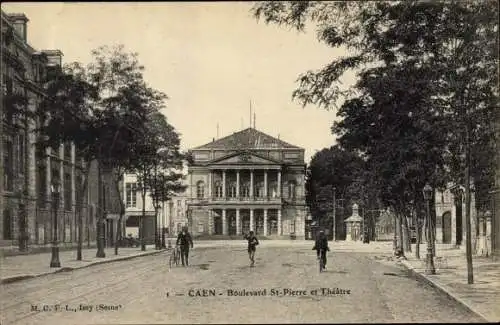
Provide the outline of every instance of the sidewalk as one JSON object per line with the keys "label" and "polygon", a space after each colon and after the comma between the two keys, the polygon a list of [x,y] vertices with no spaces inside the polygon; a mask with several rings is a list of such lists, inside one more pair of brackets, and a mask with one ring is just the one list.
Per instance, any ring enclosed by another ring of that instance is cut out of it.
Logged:
{"label": "sidewalk", "polygon": [[420,247],[420,260],[415,259],[414,254],[414,245],[412,245],[412,252],[406,255],[408,260],[402,260],[401,262],[408,270],[410,274],[422,280],[439,289],[489,322],[500,322],[500,262],[492,260],[491,258],[477,257],[473,257],[473,266],[474,284],[467,284],[467,269],[465,252],[460,249],[438,244],[436,248],[436,256],[434,262],[436,271],[436,275],[425,275],[425,262],[426,246],[425,244]]}
{"label": "sidewalk", "polygon": [[50,268],[51,253],[29,254],[31,255],[0,256],[0,283],[9,283],[29,278],[36,277],[63,271],[83,268],[98,264],[129,259],[146,255],[157,254],[165,250],[155,250],[154,245],[148,245],[145,252],[138,248],[120,248],[117,256],[114,253],[114,248],[105,248],[105,258],[96,258],[96,248],[86,249],[82,249],[82,261],[76,261],[76,250],[66,251],[59,252],[59,259],[61,264],[61,268]]}

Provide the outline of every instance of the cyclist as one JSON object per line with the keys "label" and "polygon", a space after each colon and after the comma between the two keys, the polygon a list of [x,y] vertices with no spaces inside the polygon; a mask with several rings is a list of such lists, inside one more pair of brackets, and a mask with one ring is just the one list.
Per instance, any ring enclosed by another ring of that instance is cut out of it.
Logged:
{"label": "cyclist", "polygon": [[182,265],[184,266],[188,266],[189,248],[189,247],[193,248],[193,243],[192,238],[189,232],[188,233],[188,228],[184,226],[181,231],[178,235],[176,243],[176,245],[180,246]]}
{"label": "cyclist", "polygon": [[251,265],[249,266],[253,267],[255,262],[254,258],[256,250],[256,246],[259,245],[259,242],[255,235],[253,231],[250,231],[248,235],[244,235],[244,237],[248,242],[248,250],[249,258],[251,262]]}
{"label": "cyclist", "polygon": [[[316,250],[318,259],[322,258],[323,260],[323,269],[327,270],[326,269],[326,264],[327,260],[326,256],[326,252],[330,250],[328,246],[328,240],[323,230],[322,229],[317,237],[313,249],[314,250]],[[322,254],[322,256],[320,256],[320,255],[320,250]]]}

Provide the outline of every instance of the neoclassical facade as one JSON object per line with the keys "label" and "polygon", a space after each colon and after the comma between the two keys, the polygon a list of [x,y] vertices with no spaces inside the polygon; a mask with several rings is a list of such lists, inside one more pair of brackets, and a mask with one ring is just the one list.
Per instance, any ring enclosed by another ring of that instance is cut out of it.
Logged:
{"label": "neoclassical facade", "polygon": [[305,174],[304,149],[290,144],[252,128],[248,128],[231,135],[192,149],[193,160],[188,169],[189,199],[187,207],[189,224],[193,235],[240,235],[254,229],[257,235],[276,238],[289,238],[292,233],[298,238],[304,238],[306,209],[305,200]]}

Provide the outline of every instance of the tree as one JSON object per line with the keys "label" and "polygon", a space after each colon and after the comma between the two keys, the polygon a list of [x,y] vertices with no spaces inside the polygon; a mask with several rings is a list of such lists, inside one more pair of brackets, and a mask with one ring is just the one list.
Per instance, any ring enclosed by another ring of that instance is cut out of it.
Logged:
{"label": "tree", "polygon": [[[292,95],[304,105],[314,104],[330,109],[337,106],[340,98],[346,99],[342,106],[344,120],[333,128],[335,132],[344,128],[341,137],[348,143],[351,139],[355,146],[360,145],[368,156],[382,164],[372,170],[382,179],[380,183],[387,203],[398,206],[402,210],[411,193],[419,193],[424,181],[429,181],[435,189],[444,178],[440,176],[442,169],[457,183],[463,182],[466,189],[467,215],[467,255],[469,274],[469,283],[472,283],[472,263],[470,245],[470,193],[471,148],[480,148],[478,138],[491,143],[489,112],[497,107],[498,99],[496,84],[498,47],[497,30],[498,5],[490,1],[475,3],[456,2],[446,3],[423,2],[325,3],[313,2],[260,2],[253,9],[255,16],[266,21],[295,27],[299,30],[304,30],[307,21],[316,24],[319,39],[332,47],[344,47],[353,54],[335,60],[319,71],[306,73],[299,77],[299,87]],[[391,74],[395,76],[398,69],[405,74],[402,80],[417,80],[416,87],[401,87],[393,81],[384,87],[371,87],[371,91],[363,88],[363,83],[358,83],[353,89],[345,90],[340,89],[340,79],[347,70],[358,70],[362,79],[369,80],[369,74],[375,74],[372,83],[389,80]],[[405,119],[405,115],[419,117],[421,125],[406,121],[406,125],[413,125],[418,130],[407,136],[405,141],[392,141],[392,146],[376,137],[381,134],[375,128],[383,126],[393,133],[401,126],[406,127],[398,117]],[[418,110],[403,109],[400,113],[390,113],[387,118],[377,122],[378,110],[369,111],[367,107],[380,108],[404,103],[404,97],[417,98],[421,104]],[[424,155],[416,159],[404,153],[406,146],[420,139],[427,140],[427,136],[434,136],[434,140],[416,150]],[[439,152],[450,152],[449,156],[440,154],[447,164],[443,167],[439,161],[427,160],[424,149],[433,144]],[[400,157],[395,156],[392,163],[375,158],[377,153],[382,158],[391,150],[400,153]],[[418,175],[418,164],[427,161],[424,177],[413,176],[411,182],[404,181],[411,174]],[[398,198],[391,198],[391,193],[397,190],[403,194]],[[394,90],[399,90],[400,101],[394,101]],[[378,105],[373,105],[374,95],[379,92]],[[434,129],[442,130],[441,137],[432,133]],[[387,182],[387,177],[394,173],[393,181]],[[489,183],[478,176],[477,181]],[[462,182],[458,174],[464,174]],[[398,169],[404,161],[406,166]],[[376,131],[370,134],[370,127]],[[475,141],[472,136],[477,131]]]}
{"label": "tree", "polygon": [[[40,131],[46,137],[41,142],[42,146],[55,146],[64,141],[71,141],[82,155],[86,164],[85,179],[79,188],[82,198],[87,188],[90,163],[94,160],[98,161],[99,175],[103,167],[112,173],[118,194],[120,194],[119,186],[124,172],[130,165],[130,152],[142,134],[148,115],[160,108],[165,95],[147,86],[142,75],[143,68],[139,63],[136,53],[126,53],[123,46],[109,47],[104,46],[92,51],[93,60],[85,67],[78,63],[67,64],[64,68],[49,85],[48,95],[40,109],[42,120]],[[81,259],[82,207],[80,203],[78,259]],[[102,225],[105,209],[100,203],[98,233],[102,230]],[[98,257],[104,257],[103,242],[98,240]],[[121,210],[120,223],[124,212],[123,201],[120,197]],[[102,189],[102,180],[99,176],[99,190]],[[117,236],[121,237],[121,226]],[[115,247],[115,254],[119,253]]]}
{"label": "tree", "polygon": [[[355,198],[355,189],[351,189],[351,185],[358,177],[363,167],[364,163],[360,156],[353,152],[345,150],[337,146],[324,149],[316,153],[312,158],[307,172],[306,187],[306,201],[312,214],[319,220],[323,220],[334,209],[333,202],[333,196],[337,199],[341,199],[349,205],[353,198]],[[336,221],[336,226],[342,225],[340,217]]]}
{"label": "tree", "polygon": [[[155,204],[155,214],[158,214],[156,203],[167,200],[172,194],[183,190],[184,188],[180,182],[183,176],[181,173],[177,172],[182,166],[183,155],[179,151],[180,139],[174,127],[168,123],[164,115],[158,112],[154,112],[148,116],[146,125],[140,138],[138,138],[129,154],[132,157],[130,161],[129,170],[136,174],[139,186],[138,189],[142,198],[141,239],[141,245],[143,250],[145,249],[144,236],[145,203],[146,195],[149,192]],[[159,154],[162,148],[167,154]],[[159,240],[156,236],[155,241]]]}

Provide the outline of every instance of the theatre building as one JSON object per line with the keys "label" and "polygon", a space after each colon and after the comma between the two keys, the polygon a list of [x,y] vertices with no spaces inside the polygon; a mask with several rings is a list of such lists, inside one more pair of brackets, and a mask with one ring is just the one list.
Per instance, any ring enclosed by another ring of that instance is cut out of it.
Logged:
{"label": "theatre building", "polygon": [[290,144],[252,128],[246,129],[198,147],[191,149],[192,159],[188,171],[188,221],[190,230],[194,236],[209,235],[218,235],[235,236],[253,230],[260,236],[288,239],[292,236],[299,239],[304,238],[306,207],[305,202],[305,174],[304,149]]}

